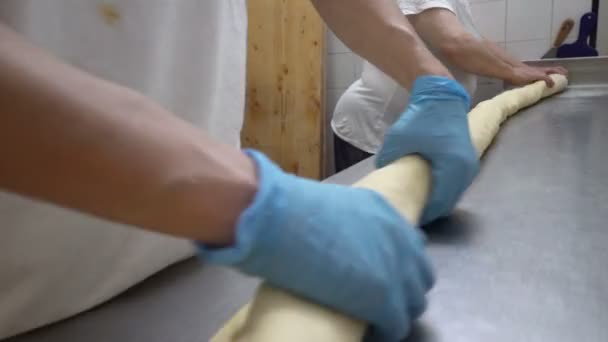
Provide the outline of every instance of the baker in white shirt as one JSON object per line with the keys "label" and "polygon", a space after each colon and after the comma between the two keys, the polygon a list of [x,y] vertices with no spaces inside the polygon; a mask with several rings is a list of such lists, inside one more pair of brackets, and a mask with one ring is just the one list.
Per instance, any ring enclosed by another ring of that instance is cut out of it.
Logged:
{"label": "baker in white shirt", "polygon": [[[497,78],[518,85],[522,85],[538,80],[552,81],[546,76],[551,73],[565,73],[564,68],[535,68],[529,67],[507,54],[504,50],[489,40],[482,37],[475,28],[468,0],[397,0],[398,6],[436,57],[444,63],[472,97],[475,93],[477,82],[476,75]],[[334,134],[334,144],[336,171],[340,171],[378,152],[382,144],[385,132],[399,117],[407,106],[409,98],[409,91],[368,61],[364,61],[360,79],[354,82],[340,98],[335,107],[331,123]]]}

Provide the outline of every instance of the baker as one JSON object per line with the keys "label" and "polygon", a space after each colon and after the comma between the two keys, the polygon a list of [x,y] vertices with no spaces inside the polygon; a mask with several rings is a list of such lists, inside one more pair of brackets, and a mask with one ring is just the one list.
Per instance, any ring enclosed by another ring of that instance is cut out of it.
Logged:
{"label": "baker", "polygon": [[[451,73],[465,88],[470,97],[474,95],[477,84],[477,75],[499,79],[518,86],[525,85],[538,80],[545,80],[549,86],[553,85],[550,74],[558,73],[566,75],[567,71],[561,67],[531,67],[511,56],[494,42],[481,36],[475,27],[468,0],[397,0],[400,10],[408,19],[417,33],[437,58],[448,66]],[[399,118],[413,120],[417,113],[426,118],[426,111],[411,112],[411,115],[402,115],[410,100],[410,90],[413,95],[411,104],[424,97],[414,95],[420,90],[416,83],[410,88],[405,88],[367,60],[363,65],[361,77],[348,88],[336,104],[331,123],[334,134],[334,149],[336,170],[341,171],[377,153],[382,165],[386,163],[382,159],[390,145],[385,145],[386,149],[381,149],[386,132],[408,139],[411,135],[402,134],[402,124],[394,125]],[[444,148],[444,144],[440,143],[439,148]]]}
{"label": "baker", "polygon": [[[237,149],[245,95],[246,9],[244,0],[200,1],[122,0],[103,2],[96,0],[4,0],[0,4],[0,99],[3,109],[0,118],[0,209],[2,224],[0,235],[0,338],[17,334],[81,312],[111,297],[167,265],[197,252],[205,260],[234,268],[370,323],[380,340],[395,340],[407,334],[410,322],[425,310],[425,295],[434,282],[421,233],[375,192],[305,180],[283,172],[259,151]],[[411,153],[419,153],[432,164],[433,189],[423,217],[426,222],[449,214],[478,171],[478,162],[470,138],[466,118],[470,103],[469,94],[427,48],[392,0],[320,0],[312,2],[329,26],[345,43],[411,92],[409,112],[425,118],[396,126],[384,143],[383,164]]]}

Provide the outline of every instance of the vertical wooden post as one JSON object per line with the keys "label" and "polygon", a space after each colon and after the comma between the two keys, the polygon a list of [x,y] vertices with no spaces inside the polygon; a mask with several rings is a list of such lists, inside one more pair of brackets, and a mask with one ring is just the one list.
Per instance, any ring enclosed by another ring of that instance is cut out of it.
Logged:
{"label": "vertical wooden post", "polygon": [[249,28],[247,79],[247,101],[245,121],[242,137],[243,146],[256,148],[266,153],[285,170],[301,176],[317,179],[321,178],[322,164],[323,129],[324,49],[324,24],[308,0],[248,0]]}

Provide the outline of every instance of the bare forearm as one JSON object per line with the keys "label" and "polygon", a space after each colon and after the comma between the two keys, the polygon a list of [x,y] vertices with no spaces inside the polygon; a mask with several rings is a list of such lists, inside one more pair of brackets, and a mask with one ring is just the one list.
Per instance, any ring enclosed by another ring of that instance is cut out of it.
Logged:
{"label": "bare forearm", "polygon": [[82,211],[108,219],[163,233],[220,244],[232,242],[234,225],[239,214],[251,200],[255,191],[255,173],[251,161],[238,150],[219,144],[137,93],[94,77],[62,63],[27,43],[7,28],[0,26],[0,103],[2,110],[0,117],[0,188]]}
{"label": "bare forearm", "polygon": [[471,35],[466,34],[444,45],[441,50],[449,62],[463,70],[471,73],[483,76],[497,78],[503,80],[511,79],[514,66],[492,50],[488,49],[484,43]]}
{"label": "bare forearm", "polygon": [[465,71],[479,75],[504,79],[509,79],[512,75],[512,66],[486,47],[484,43],[465,30],[454,13],[446,9],[440,8],[435,8],[424,12],[413,17],[412,22],[416,30],[423,39],[434,49],[441,52],[451,64]]}
{"label": "bare forearm", "polygon": [[485,47],[504,62],[514,67],[521,66],[525,66],[525,64],[511,56],[502,48],[495,43],[485,38],[481,40]]}
{"label": "bare forearm", "polygon": [[439,75],[451,77],[449,71],[431,54],[408,21],[401,13],[393,0],[311,0],[328,25],[344,43],[361,56],[377,66],[403,86],[409,89],[416,78],[422,75]]}

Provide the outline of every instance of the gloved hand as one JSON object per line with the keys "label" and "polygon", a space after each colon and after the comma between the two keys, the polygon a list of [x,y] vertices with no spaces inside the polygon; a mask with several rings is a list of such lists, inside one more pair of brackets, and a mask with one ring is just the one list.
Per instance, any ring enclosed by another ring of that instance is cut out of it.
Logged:
{"label": "gloved hand", "polygon": [[236,268],[243,272],[266,279],[269,283],[370,323],[374,329],[374,336],[379,341],[397,341],[408,333],[411,321],[423,313],[426,305],[425,295],[434,283],[431,267],[424,253],[424,239],[420,231],[407,222],[377,193],[371,190],[321,183],[286,174],[259,152],[247,151],[257,165],[259,188],[252,204],[242,214],[237,223],[236,243],[230,247],[215,250],[198,243],[200,256],[207,261]]}
{"label": "gloved hand", "polygon": [[467,117],[470,104],[470,99],[466,91],[458,82],[444,77],[434,76],[423,76],[416,80],[411,90],[409,104],[405,111],[393,126],[386,133],[384,143],[376,158],[376,167],[383,167],[400,158],[410,154],[419,154],[431,164],[432,174],[432,190],[421,219],[422,225],[441,217],[449,215],[464,192],[471,184],[479,169],[479,160],[471,141]]}

